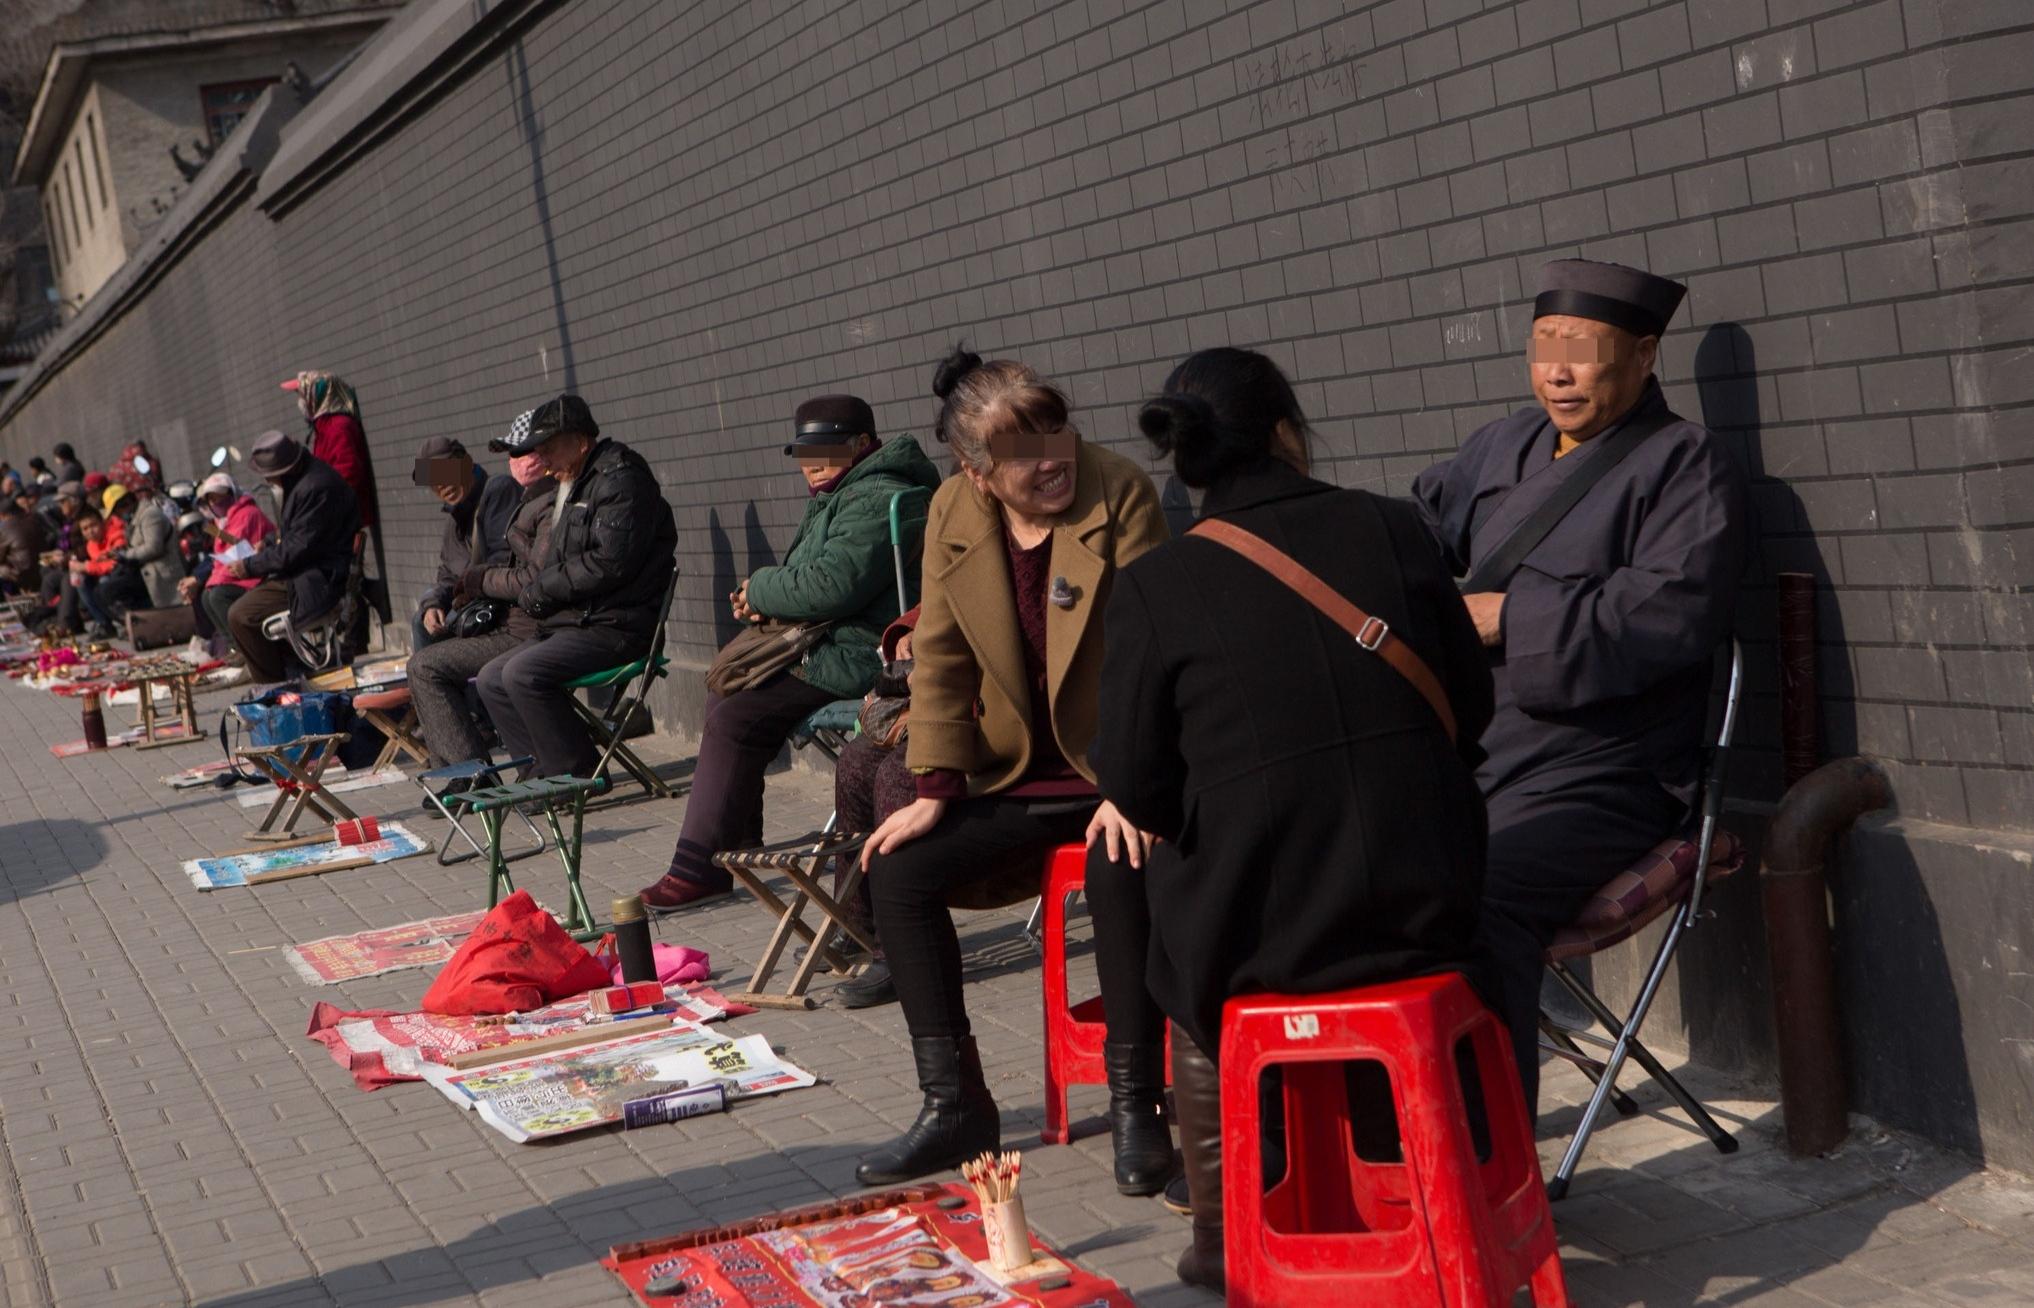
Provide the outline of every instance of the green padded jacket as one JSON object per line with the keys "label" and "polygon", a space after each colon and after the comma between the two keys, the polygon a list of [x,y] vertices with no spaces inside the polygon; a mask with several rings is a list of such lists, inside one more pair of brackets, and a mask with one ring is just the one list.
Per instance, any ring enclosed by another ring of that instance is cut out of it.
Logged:
{"label": "green padded jacket", "polygon": [[806,655],[796,674],[815,687],[843,699],[864,696],[880,668],[879,638],[884,629],[900,615],[889,529],[889,506],[897,491],[912,490],[899,504],[907,609],[917,603],[923,531],[930,492],[938,486],[941,476],[914,439],[898,435],[853,467],[834,489],[813,497],[783,563],[758,569],[748,580],[748,601],[759,614],[786,622],[832,620],[834,624]]}

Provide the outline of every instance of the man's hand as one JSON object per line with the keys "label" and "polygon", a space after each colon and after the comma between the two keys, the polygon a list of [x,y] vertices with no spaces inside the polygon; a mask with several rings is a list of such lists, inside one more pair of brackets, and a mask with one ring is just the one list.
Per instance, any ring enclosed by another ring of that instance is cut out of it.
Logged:
{"label": "man's hand", "polygon": [[200,588],[197,579],[193,577],[187,577],[180,580],[178,584],[178,591],[179,599],[186,604],[192,602],[196,599]]}
{"label": "man's hand", "polygon": [[432,607],[425,610],[422,616],[422,624],[426,634],[435,637],[443,631],[445,623],[445,612],[437,607]]}
{"label": "man's hand", "polygon": [[862,862],[865,871],[872,854],[886,854],[925,835],[934,829],[947,810],[947,801],[920,797],[893,813],[870,836],[863,847]]}
{"label": "man's hand", "polygon": [[1099,839],[1104,842],[1110,862],[1123,862],[1126,855],[1132,869],[1142,869],[1157,838],[1138,829],[1123,816],[1113,803],[1104,800],[1086,828],[1085,843],[1091,849]]}
{"label": "man's hand", "polygon": [[1483,645],[1494,648],[1502,644],[1503,637],[1502,614],[1506,594],[1494,592],[1465,594],[1462,598]]}

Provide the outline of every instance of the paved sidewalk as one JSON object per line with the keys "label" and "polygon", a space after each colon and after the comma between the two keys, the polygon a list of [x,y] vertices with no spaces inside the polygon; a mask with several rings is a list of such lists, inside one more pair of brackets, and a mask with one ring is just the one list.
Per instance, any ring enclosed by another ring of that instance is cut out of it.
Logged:
{"label": "paved sidewalk", "polygon": [[[313,989],[284,963],[283,945],[480,906],[482,881],[471,865],[441,870],[429,859],[201,895],[177,871],[180,860],[234,845],[255,814],[212,791],[171,791],[158,777],[211,756],[203,746],[54,760],[47,744],[79,735],[75,703],[0,683],[0,1260],[0,1302],[10,1305],[485,1305],[578,1308],[630,1302],[595,1260],[610,1244],[851,1193],[857,1156],[906,1125],[917,1109],[908,1047],[896,1009],[756,1014],[730,1029],[765,1033],[823,1084],[687,1123],[517,1147],[420,1084],[364,1095],[303,1031],[312,1004],[413,1008],[429,977],[418,971]],[[1643,1088],[1644,1115],[1605,1127],[1571,1196],[1555,1209],[1578,1304],[1999,1305],[2034,1303],[2034,1188],[1870,1128],[1834,1159],[1799,1162],[1779,1150],[1775,1106],[1696,1072],[1688,1078],[1740,1131],[1744,1149],[1722,1158]],[[1070,1148],[1042,1148],[1037,966],[1015,910],[969,918],[970,999],[1011,1145],[1027,1149],[1027,1210],[1042,1233],[1154,1306],[1213,1303],[1170,1277],[1187,1227],[1152,1201],[1116,1196],[1098,1121]],[[683,800],[610,807],[590,821],[587,892],[597,906],[654,878],[674,842]],[[664,939],[709,949],[723,985],[742,983],[770,925],[750,903],[727,900],[660,927]],[[807,772],[773,778],[769,831],[786,835],[824,818],[831,786]],[[1543,1149],[1550,1165],[1584,1088],[1578,1073],[1550,1068]],[[358,810],[397,815],[435,836],[408,786],[349,795]],[[518,879],[541,896],[558,880],[554,862],[517,864]],[[1099,1114],[1103,1094],[1079,1091],[1076,1113]],[[200,701],[213,721],[227,695]]]}

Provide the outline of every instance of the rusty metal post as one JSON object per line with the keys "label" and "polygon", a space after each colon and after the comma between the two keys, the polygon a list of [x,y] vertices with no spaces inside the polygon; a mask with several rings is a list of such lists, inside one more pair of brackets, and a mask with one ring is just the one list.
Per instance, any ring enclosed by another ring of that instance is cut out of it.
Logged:
{"label": "rusty metal post", "polygon": [[1848,1102],[1834,974],[1832,930],[1827,899],[1827,859],[1832,842],[1861,815],[1891,802],[1887,778],[1871,761],[1854,757],[1830,762],[1788,789],[1766,833],[1760,876],[1780,1068],[1783,1114],[1789,1151],[1797,1155],[1823,1154],[1848,1135]]}

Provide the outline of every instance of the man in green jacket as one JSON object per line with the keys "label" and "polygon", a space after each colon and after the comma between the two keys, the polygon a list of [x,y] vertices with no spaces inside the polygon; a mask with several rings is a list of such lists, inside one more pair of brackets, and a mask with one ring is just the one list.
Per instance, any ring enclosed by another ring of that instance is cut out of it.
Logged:
{"label": "man in green jacket", "polygon": [[[870,405],[851,395],[827,395],[807,401],[796,410],[794,442],[783,451],[797,462],[812,499],[783,564],[757,569],[729,598],[736,619],[746,622],[831,623],[798,666],[763,683],[724,697],[711,695],[683,825],[667,874],[643,892],[645,903],[658,912],[671,912],[731,891],[731,878],[711,862],[715,853],[761,841],[764,772],[798,722],[830,702],[864,696],[881,667],[878,643],[884,628],[917,600],[918,565],[927,504],[940,476],[914,439],[878,440]],[[898,503],[907,595],[897,594],[889,528],[892,498],[915,490]]]}

